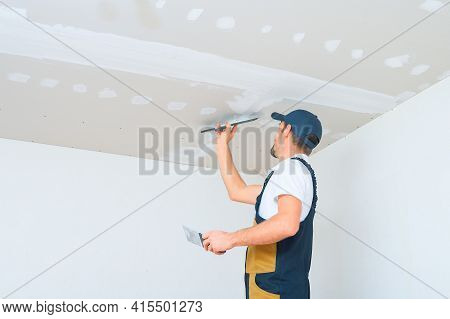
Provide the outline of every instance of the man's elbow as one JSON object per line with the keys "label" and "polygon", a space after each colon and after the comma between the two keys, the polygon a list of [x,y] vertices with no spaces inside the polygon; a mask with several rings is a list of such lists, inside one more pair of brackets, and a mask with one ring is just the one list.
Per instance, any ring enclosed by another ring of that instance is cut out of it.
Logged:
{"label": "man's elbow", "polygon": [[231,201],[239,201],[239,198],[237,193],[235,192],[228,192],[228,196]]}
{"label": "man's elbow", "polygon": [[283,233],[286,238],[288,237],[292,237],[293,236],[299,231],[300,225],[291,223],[289,223],[285,225]]}

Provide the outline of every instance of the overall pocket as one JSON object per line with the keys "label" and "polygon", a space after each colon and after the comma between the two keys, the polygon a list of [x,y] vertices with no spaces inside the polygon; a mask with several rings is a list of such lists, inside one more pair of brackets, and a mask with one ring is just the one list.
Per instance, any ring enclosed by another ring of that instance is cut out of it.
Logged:
{"label": "overall pocket", "polygon": [[276,268],[277,244],[276,243],[272,244],[253,246],[249,246],[247,250],[246,263],[246,273],[252,274],[274,272]]}
{"label": "overall pocket", "polygon": [[248,295],[249,299],[280,299],[280,295],[275,293],[270,292],[261,288],[258,284],[258,280],[257,276],[261,276],[263,274],[249,274],[249,280]]}

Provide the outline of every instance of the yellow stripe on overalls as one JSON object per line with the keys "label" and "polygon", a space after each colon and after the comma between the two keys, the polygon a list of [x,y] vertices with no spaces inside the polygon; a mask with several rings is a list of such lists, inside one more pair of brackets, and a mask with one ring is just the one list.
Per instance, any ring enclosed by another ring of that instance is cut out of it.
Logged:
{"label": "yellow stripe on overalls", "polygon": [[246,273],[249,274],[249,280],[248,293],[250,299],[280,299],[280,296],[266,291],[257,286],[256,281],[256,275],[259,274],[266,273],[275,272],[276,266],[277,246],[276,242],[272,244],[253,246],[249,246],[247,250],[246,261]]}

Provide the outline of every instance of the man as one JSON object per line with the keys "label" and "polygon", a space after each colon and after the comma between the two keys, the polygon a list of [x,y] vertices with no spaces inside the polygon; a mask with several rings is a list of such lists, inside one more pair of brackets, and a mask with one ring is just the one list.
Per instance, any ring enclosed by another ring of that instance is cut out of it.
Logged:
{"label": "man", "polygon": [[317,200],[315,175],[309,163],[308,157],[314,148],[318,145],[322,135],[322,126],[317,116],[304,110],[297,110],[285,115],[273,113],[272,118],[281,122],[271,150],[272,155],[280,160],[279,164],[272,168],[263,185],[247,185],[242,179],[235,167],[228,144],[235,134],[237,127],[231,128],[228,122],[225,130],[217,133],[217,153],[221,175],[231,200],[254,205],[256,216],[252,227],[229,233],[221,231],[210,231],[203,235],[205,249],[216,254],[222,254],[236,246],[247,246],[245,274],[246,298],[310,298],[309,273],[312,252],[313,222]]}

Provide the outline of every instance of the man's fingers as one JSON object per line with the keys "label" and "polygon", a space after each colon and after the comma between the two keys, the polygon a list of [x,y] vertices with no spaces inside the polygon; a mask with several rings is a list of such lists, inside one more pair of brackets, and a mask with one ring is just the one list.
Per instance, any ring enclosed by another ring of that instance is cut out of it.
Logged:
{"label": "man's fingers", "polygon": [[210,241],[208,240],[204,240],[203,242],[203,246],[206,251],[208,251],[208,249],[210,245]]}
{"label": "man's fingers", "polygon": [[234,125],[231,131],[230,136],[232,138],[233,138],[237,130],[237,125]]}
{"label": "man's fingers", "polygon": [[225,128],[223,128],[222,132],[226,132],[226,133],[230,134],[231,130],[231,127],[229,122],[226,122],[225,124]]}

